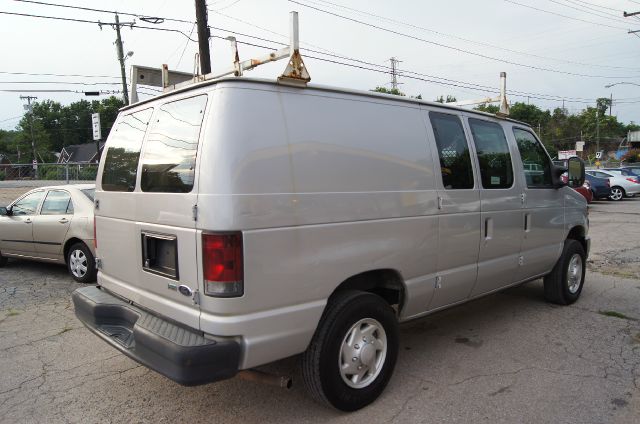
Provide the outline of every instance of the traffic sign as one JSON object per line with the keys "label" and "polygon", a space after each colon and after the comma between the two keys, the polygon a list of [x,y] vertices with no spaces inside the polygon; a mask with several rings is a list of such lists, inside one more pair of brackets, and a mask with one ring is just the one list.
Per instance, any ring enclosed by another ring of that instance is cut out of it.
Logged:
{"label": "traffic sign", "polygon": [[100,117],[99,113],[93,113],[92,116],[93,139],[94,140],[101,140],[101,130]]}

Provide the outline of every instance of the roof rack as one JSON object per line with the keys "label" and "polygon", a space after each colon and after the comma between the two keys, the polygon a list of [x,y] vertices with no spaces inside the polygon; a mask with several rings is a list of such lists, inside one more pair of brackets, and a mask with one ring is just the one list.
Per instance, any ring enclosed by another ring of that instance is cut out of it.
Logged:
{"label": "roof rack", "polygon": [[510,107],[507,101],[506,94],[506,72],[500,72],[500,95],[497,97],[472,100],[459,101],[447,103],[447,104],[455,106],[465,106],[481,104],[492,103],[500,102],[500,107],[499,112],[495,115],[504,116],[508,116],[510,111]]}
{"label": "roof rack", "polygon": [[295,10],[290,15],[290,41],[289,46],[269,53],[261,57],[240,61],[236,38],[231,36],[226,38],[231,42],[233,65],[222,72],[200,75],[197,54],[193,73],[174,71],[170,71],[167,64],[163,64],[161,68],[156,68],[133,65],[131,69],[131,88],[130,105],[139,102],[137,91],[138,85],[161,87],[164,93],[204,81],[214,80],[226,76],[233,75],[240,78],[245,72],[263,64],[288,58],[288,62],[283,74],[278,77],[278,83],[285,85],[305,86],[311,79],[299,51],[299,37],[298,14]]}

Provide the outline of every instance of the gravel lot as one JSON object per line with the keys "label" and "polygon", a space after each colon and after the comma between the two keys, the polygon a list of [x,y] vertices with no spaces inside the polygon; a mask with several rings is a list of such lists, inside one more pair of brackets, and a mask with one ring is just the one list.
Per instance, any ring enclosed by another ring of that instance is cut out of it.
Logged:
{"label": "gravel lot", "polygon": [[[394,377],[380,400],[357,413],[343,414],[313,403],[306,395],[297,370],[296,357],[268,366],[267,371],[290,373],[294,378],[294,388],[288,391],[237,379],[191,388],[182,387],[128,359],[88,332],[75,318],[69,294],[78,286],[66,273],[65,267],[14,261],[0,272],[0,422],[97,422],[218,422],[222,423],[287,422],[385,423],[389,422],[590,423],[640,423],[640,215],[640,198],[616,202],[595,202],[590,212],[593,249],[582,299],[568,308],[544,303],[541,280],[514,288],[402,326],[401,350]],[[0,206],[29,188],[0,186]]]}

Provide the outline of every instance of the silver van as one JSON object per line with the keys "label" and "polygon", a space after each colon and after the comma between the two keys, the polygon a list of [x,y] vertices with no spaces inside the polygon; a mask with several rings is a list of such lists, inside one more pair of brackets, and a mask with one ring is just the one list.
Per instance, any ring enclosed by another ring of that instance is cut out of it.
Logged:
{"label": "silver van", "polygon": [[[532,129],[527,124],[487,114],[408,98],[318,86],[294,87],[256,79],[229,78],[198,83],[122,109],[109,136],[96,181],[95,220],[97,244],[98,286],[80,288],[72,294],[77,316],[92,332],[128,356],[179,383],[189,386],[217,381],[285,357],[301,354],[303,380],[313,397],[343,411],[357,410],[374,401],[390,380],[398,353],[398,324],[543,276],[545,298],[564,306],[577,300],[582,290],[589,247],[587,206],[583,197],[563,184],[559,176],[568,169],[555,166]],[[580,186],[584,179],[584,164],[576,157],[569,162],[569,185]]]}

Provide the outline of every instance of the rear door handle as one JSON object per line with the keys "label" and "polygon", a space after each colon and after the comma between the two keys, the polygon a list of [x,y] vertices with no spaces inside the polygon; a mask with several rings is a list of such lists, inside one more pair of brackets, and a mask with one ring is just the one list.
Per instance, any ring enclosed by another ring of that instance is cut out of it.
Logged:
{"label": "rear door handle", "polygon": [[63,224],[70,222],[67,220],[69,219],[64,218],[63,218],[58,221]]}
{"label": "rear door handle", "polygon": [[24,222],[28,224],[32,223],[32,220],[30,218],[26,218]]}
{"label": "rear door handle", "polygon": [[527,213],[526,215],[525,213],[525,220],[524,227],[525,232],[529,232],[531,229],[531,214]]}
{"label": "rear door handle", "polygon": [[493,219],[491,218],[486,218],[484,225],[484,236],[486,241],[491,240],[493,235]]}

